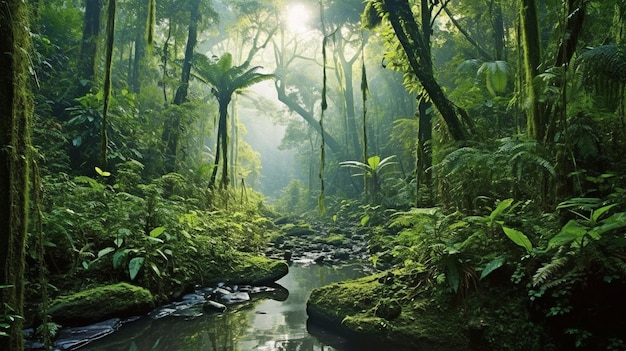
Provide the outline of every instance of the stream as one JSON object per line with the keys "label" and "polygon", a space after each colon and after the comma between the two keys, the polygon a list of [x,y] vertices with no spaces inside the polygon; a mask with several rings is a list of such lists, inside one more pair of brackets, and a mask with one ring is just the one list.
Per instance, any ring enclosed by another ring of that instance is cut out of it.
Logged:
{"label": "stream", "polygon": [[238,351],[279,351],[372,351],[381,349],[360,345],[326,331],[315,325],[307,325],[306,302],[311,291],[315,288],[332,283],[360,277],[365,274],[360,265],[348,265],[334,266],[311,264],[307,262],[294,262],[288,274],[276,283],[286,289],[281,298],[267,298],[232,306],[224,313],[203,315],[189,320],[178,317],[168,317],[156,320],[144,317],[124,325],[119,331],[82,347],[81,350],[109,350],[116,351],[161,350],[168,351],[183,350]]}

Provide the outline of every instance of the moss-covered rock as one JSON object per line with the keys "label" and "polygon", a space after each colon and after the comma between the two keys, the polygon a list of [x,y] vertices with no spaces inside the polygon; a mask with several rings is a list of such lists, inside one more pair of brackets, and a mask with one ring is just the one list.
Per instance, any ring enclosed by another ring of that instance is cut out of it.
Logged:
{"label": "moss-covered rock", "polygon": [[[388,277],[397,274],[381,273],[352,281],[333,284],[313,290],[307,304],[307,312],[313,321],[332,326],[340,331],[359,338],[370,338],[374,342],[380,342],[384,344],[395,344],[413,349],[444,350],[469,350],[470,346],[467,337],[465,324],[457,312],[437,305],[432,298],[409,297],[406,287],[399,284],[390,284]],[[400,277],[402,272],[396,272]]]}
{"label": "moss-covered rock", "polygon": [[487,285],[462,297],[448,292],[436,282],[420,280],[420,274],[402,269],[377,274],[350,281],[333,284],[313,290],[307,303],[307,311],[312,321],[362,340],[366,339],[386,345],[393,344],[413,350],[520,350],[539,349],[545,335],[540,326],[531,322],[524,294],[520,294],[512,287],[494,287]]}
{"label": "moss-covered rock", "polygon": [[304,236],[313,235],[315,232],[312,228],[310,224],[306,223],[299,223],[295,224],[291,223],[286,223],[282,228],[283,231],[289,236]]}
{"label": "moss-covered rock", "polygon": [[256,285],[274,282],[285,276],[289,272],[289,267],[286,261],[270,259],[265,257],[242,253],[236,253],[231,263],[224,263],[220,266],[213,266],[209,269],[205,270],[202,279],[203,283],[208,283],[227,282],[235,284],[249,284]]}
{"label": "moss-covered rock", "polygon": [[146,289],[125,283],[119,283],[117,284],[104,286],[82,291],[74,294],[57,298],[52,304],[50,308],[49,313],[54,322],[67,326],[76,326],[90,324],[114,317],[127,317],[146,313],[154,307],[152,294]]}

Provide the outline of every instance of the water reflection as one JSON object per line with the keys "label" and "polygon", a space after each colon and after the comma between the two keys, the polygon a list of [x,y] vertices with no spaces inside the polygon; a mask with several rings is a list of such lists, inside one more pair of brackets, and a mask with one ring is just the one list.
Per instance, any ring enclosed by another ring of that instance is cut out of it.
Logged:
{"label": "water reflection", "polygon": [[116,351],[155,350],[199,350],[222,351],[246,351],[251,350],[266,351],[339,351],[356,350],[344,340],[311,326],[317,337],[312,336],[307,329],[306,302],[310,293],[314,288],[335,282],[356,278],[363,275],[362,270],[357,266],[332,267],[315,265],[294,264],[290,269],[290,273],[276,283],[285,289],[279,289],[280,294],[246,304],[231,306],[226,313],[206,315],[190,320],[172,317],[156,320],[142,318],[123,327],[120,331],[86,346],[83,350],[109,350]]}

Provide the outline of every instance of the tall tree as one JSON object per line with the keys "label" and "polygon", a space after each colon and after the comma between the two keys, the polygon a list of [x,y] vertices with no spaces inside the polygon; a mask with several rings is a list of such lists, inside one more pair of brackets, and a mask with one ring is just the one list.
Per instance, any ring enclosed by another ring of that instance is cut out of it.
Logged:
{"label": "tall tree", "polygon": [[327,33],[332,33],[334,70],[338,83],[338,88],[343,96],[342,105],[345,121],[346,154],[349,154],[351,158],[357,158],[360,153],[361,149],[357,124],[354,84],[354,72],[357,61],[367,40],[367,36],[363,35],[359,29],[360,25],[359,16],[363,9],[361,0],[344,0],[338,1],[334,0],[328,3],[328,7],[324,12],[324,21],[330,28],[325,29]]}
{"label": "tall tree", "polygon": [[28,18],[28,2],[20,0],[6,0],[0,7],[0,67],[3,67],[0,77],[0,149],[0,261],[3,265],[0,269],[0,319],[15,315],[14,319],[3,321],[10,324],[7,337],[0,336],[0,349],[10,351],[23,350],[22,325],[24,294],[25,247],[27,228],[30,171],[31,165],[31,122],[33,114],[33,105],[29,88],[30,38]]}
{"label": "tall tree", "polygon": [[[340,155],[342,159],[346,159],[343,149],[337,139],[326,130],[322,130],[321,126],[315,118],[313,110],[316,101],[312,98],[310,104],[304,104],[298,101],[298,94],[294,91],[299,90],[300,95],[305,94],[288,77],[295,72],[295,61],[299,59],[306,60],[306,55],[304,51],[308,43],[298,36],[290,36],[288,32],[282,27],[276,36],[273,40],[273,47],[276,70],[276,77],[275,84],[278,100],[305,120],[308,125],[320,135],[324,136],[325,143],[333,154]],[[305,83],[305,87],[311,89],[311,85]]]}
{"label": "tall tree", "polygon": [[461,116],[454,104],[447,98],[441,86],[435,78],[430,48],[430,43],[432,15],[436,5],[443,6],[437,2],[432,3],[426,0],[421,0],[419,18],[424,25],[420,26],[408,0],[389,0],[379,1],[368,2],[366,13],[370,19],[377,17],[372,15],[372,10],[376,10],[378,15],[387,20],[402,48],[409,63],[411,70],[441,115],[446,124],[450,136],[457,141],[468,139],[468,133],[461,121]]}
{"label": "tall tree", "polygon": [[218,166],[221,162],[222,170],[220,185],[222,188],[226,188],[229,182],[228,171],[228,107],[231,102],[233,94],[237,91],[251,86],[259,82],[273,78],[272,74],[263,74],[258,71],[262,68],[258,66],[250,68],[246,62],[240,66],[234,66],[232,60],[232,54],[226,53],[216,62],[211,62],[203,55],[196,55],[195,75],[198,79],[212,87],[212,92],[218,102],[219,108],[219,112],[216,155],[215,156],[214,166],[209,185],[210,188],[215,188],[218,170]]}
{"label": "tall tree", "polygon": [[[200,11],[200,4],[201,0],[191,0],[189,3],[189,23],[187,40],[183,62],[180,82],[176,90],[173,104],[180,105],[187,101],[187,97],[191,72],[192,62],[196,45],[197,45],[198,27],[201,18]],[[170,172],[175,171],[181,130],[181,117],[179,113],[172,113],[169,120],[165,122],[166,124],[163,129],[162,138],[165,148],[164,154],[165,158],[165,171]]]}

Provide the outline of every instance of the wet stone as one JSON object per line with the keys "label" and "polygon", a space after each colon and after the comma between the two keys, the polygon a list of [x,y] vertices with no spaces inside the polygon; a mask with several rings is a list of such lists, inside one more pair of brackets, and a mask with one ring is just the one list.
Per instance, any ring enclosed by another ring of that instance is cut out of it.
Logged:
{"label": "wet stone", "polygon": [[56,349],[65,350],[75,349],[79,347],[87,344],[92,341],[113,333],[121,326],[121,321],[118,317],[101,322],[81,327],[66,328],[61,330],[54,344]]}
{"label": "wet stone", "polygon": [[233,304],[238,303],[245,302],[250,300],[250,296],[248,293],[244,292],[235,292],[237,293],[232,293],[223,295],[220,299],[225,303],[228,304]]}

